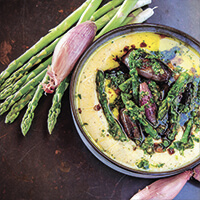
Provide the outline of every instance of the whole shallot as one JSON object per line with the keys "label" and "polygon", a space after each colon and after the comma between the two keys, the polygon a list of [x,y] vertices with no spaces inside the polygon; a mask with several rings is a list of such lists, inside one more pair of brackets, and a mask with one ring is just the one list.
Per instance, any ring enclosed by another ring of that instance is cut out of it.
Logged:
{"label": "whole shallot", "polygon": [[183,187],[193,174],[193,172],[191,169],[180,174],[167,178],[165,178],[158,180],[147,186],[142,190],[135,194],[130,200],[171,200],[175,198],[181,190]]}
{"label": "whole shallot", "polygon": [[86,22],[80,24],[76,26],[66,33],[61,39],[56,46],[53,55],[51,67],[48,69],[47,74],[49,75],[50,79],[49,83],[47,84],[43,84],[43,88],[46,93],[53,93],[55,88],[68,76],[78,60],[83,53],[89,46],[92,42],[96,34],[97,28],[94,22],[90,21],[86,21]]}

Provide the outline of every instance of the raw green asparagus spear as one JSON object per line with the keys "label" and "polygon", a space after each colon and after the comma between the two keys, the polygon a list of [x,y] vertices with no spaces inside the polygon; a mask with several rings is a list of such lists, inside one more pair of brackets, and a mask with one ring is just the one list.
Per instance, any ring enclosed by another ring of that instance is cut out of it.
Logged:
{"label": "raw green asparagus spear", "polygon": [[112,18],[117,12],[118,11],[120,7],[116,7],[118,8],[115,8],[107,13],[97,20],[95,21],[96,27],[97,25],[97,30],[99,30],[105,26]]}
{"label": "raw green asparagus spear", "polygon": [[[34,117],[34,111],[36,108],[40,99],[42,96],[44,92],[42,84],[39,84],[35,93],[31,101],[29,102],[28,107],[25,114],[24,115],[22,120],[21,125],[22,134],[25,136],[30,128],[30,127],[32,123],[32,121]],[[47,73],[46,74],[43,79],[42,82],[43,83],[47,83],[49,77]]]}
{"label": "raw green asparagus spear", "polygon": [[13,105],[10,111],[7,115],[5,119],[5,123],[13,123],[14,121],[18,116],[20,112],[29,102],[32,98],[36,90],[36,88],[32,89],[29,93],[24,95],[20,100]]}
{"label": "raw green asparagus spear", "polygon": [[64,93],[68,87],[69,85],[70,80],[70,76],[68,76],[65,80],[61,82],[61,83],[56,90],[56,91],[53,98],[52,105],[49,111],[48,118],[48,129],[50,134],[51,134],[57,121],[57,118],[60,113],[61,109],[61,100],[64,94]]}
{"label": "raw green asparagus spear", "polygon": [[29,59],[54,40],[65,32],[73,25],[76,23],[84,11],[88,6],[91,1],[92,0],[88,0],[84,3],[77,9],[72,13],[56,27],[50,30],[50,32],[39,40],[39,41],[23,54],[18,58],[11,63],[9,65],[0,75],[0,86],[4,81],[5,79],[11,75],[11,73],[18,69],[20,67]]}
{"label": "raw green asparagus spear", "polygon": [[101,0],[92,0],[91,2],[85,10],[81,16],[77,24],[83,23],[84,22],[90,19],[92,15],[97,9],[101,3],[103,1]]}
{"label": "raw green asparagus spear", "polygon": [[127,138],[125,134],[118,123],[117,122],[110,110],[108,104],[107,98],[107,94],[105,93],[104,78],[104,72],[99,70],[98,71],[96,77],[97,92],[99,101],[102,107],[103,111],[108,123],[109,127],[109,128],[108,132],[112,135],[114,139],[123,141],[127,140]]}
{"label": "raw green asparagus spear", "polygon": [[158,120],[162,120],[165,115],[166,115],[168,111],[170,106],[175,99],[181,91],[183,91],[187,83],[190,79],[191,78],[189,74],[187,72],[183,72],[185,73],[182,73],[172,87],[168,93],[166,98],[162,101],[162,103],[159,108],[158,113]]}
{"label": "raw green asparagus spear", "polygon": [[[15,72],[7,79],[5,81],[0,87],[0,93],[2,91],[11,85],[15,84],[17,81],[23,77],[23,74],[24,76],[27,72],[24,71],[24,72],[18,74],[18,70],[17,72]],[[26,63],[25,67],[27,65]],[[21,72],[21,69],[20,70]]]}
{"label": "raw green asparagus spear", "polygon": [[[112,18],[117,12],[120,8],[120,6],[119,6],[115,8],[114,8],[110,11],[103,15],[102,17],[95,21],[96,27],[97,25],[97,30],[99,30],[105,26]],[[133,7],[137,10],[135,10],[130,14],[128,16],[120,26],[122,26],[126,25],[133,20],[133,18],[137,16],[139,13],[143,11],[142,8],[140,8],[136,9],[138,7],[136,7],[138,3]]]}
{"label": "raw green asparagus spear", "polygon": [[122,100],[125,106],[128,111],[128,115],[132,118],[134,119],[132,120],[137,120],[143,125],[145,132],[151,136],[153,138],[157,140],[158,139],[160,139],[160,137],[155,129],[148,123],[144,114],[142,113],[144,113],[144,109],[142,107],[140,108],[131,100],[126,97],[128,96],[124,93],[121,93]]}
{"label": "raw green asparagus spear", "polygon": [[36,55],[31,58],[26,64],[21,67],[16,71],[7,79],[6,80],[2,85],[0,89],[2,90],[6,88],[7,86],[12,85],[18,80],[22,77],[35,65],[39,63],[44,59],[45,59],[51,54],[52,54],[56,45],[60,39],[62,37],[60,37],[55,40],[55,41],[40,52]]}
{"label": "raw green asparagus spear", "polygon": [[3,90],[0,94],[0,100],[5,99],[9,96],[15,93],[22,85],[27,83],[36,76],[42,71],[46,69],[48,65],[52,64],[51,63],[52,57],[53,56],[49,57],[46,61],[42,63],[34,70],[28,74],[27,74],[24,76],[13,85],[11,85]]}
{"label": "raw green asparagus spear", "polygon": [[105,26],[95,38],[96,39],[103,35],[105,33],[111,30],[120,26],[120,25],[125,19],[132,10],[135,5],[136,4],[138,0],[125,0],[118,11],[108,24]]}
{"label": "raw green asparagus spear", "polygon": [[43,71],[30,81],[25,85],[18,91],[14,94],[5,99],[5,101],[4,102],[0,104],[0,115],[1,115],[10,109],[11,106],[16,102],[25,94],[34,88],[35,88],[36,84],[37,86],[41,80],[42,80],[46,73],[47,69]]}
{"label": "raw green asparagus spear", "polygon": [[91,21],[95,21],[104,15],[108,12],[112,10],[117,6],[121,4],[124,0],[114,0],[110,1],[106,4],[100,8],[95,12],[94,13],[91,17],[90,19]]}

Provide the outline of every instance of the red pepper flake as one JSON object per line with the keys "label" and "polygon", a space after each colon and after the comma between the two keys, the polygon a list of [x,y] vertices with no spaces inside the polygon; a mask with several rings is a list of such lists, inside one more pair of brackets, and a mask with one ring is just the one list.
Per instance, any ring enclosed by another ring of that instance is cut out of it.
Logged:
{"label": "red pepper flake", "polygon": [[175,152],[176,151],[172,148],[168,148],[167,150],[170,155],[174,154]]}
{"label": "red pepper flake", "polygon": [[119,62],[120,60],[118,56],[117,55],[114,59],[113,57],[113,60]]}
{"label": "red pepper flake", "polygon": [[82,112],[81,108],[78,108],[78,109],[79,114],[83,113]]}
{"label": "red pepper flake", "polygon": [[137,147],[133,147],[133,151],[136,151]]}
{"label": "red pepper flake", "polygon": [[147,47],[147,44],[144,42],[143,41],[140,45],[140,47]]}
{"label": "red pepper flake", "polygon": [[100,104],[96,105],[95,104],[94,109],[95,111],[99,111],[101,108]]}
{"label": "red pepper flake", "polygon": [[163,153],[163,149],[158,143],[154,143],[154,147],[155,151],[159,153]]}
{"label": "red pepper flake", "polygon": [[131,45],[131,48],[135,49],[137,47],[135,45]]}
{"label": "red pepper flake", "polygon": [[129,46],[125,46],[123,50],[126,54],[129,50]]}

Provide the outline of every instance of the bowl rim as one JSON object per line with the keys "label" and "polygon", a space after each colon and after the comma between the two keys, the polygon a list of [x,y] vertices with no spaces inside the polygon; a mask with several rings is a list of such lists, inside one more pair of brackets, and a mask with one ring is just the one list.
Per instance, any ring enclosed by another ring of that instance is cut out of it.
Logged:
{"label": "bowl rim", "polygon": [[85,63],[94,52],[97,49],[103,44],[108,41],[119,36],[129,33],[137,32],[140,30],[150,32],[147,30],[141,30],[144,29],[159,29],[158,34],[162,29],[162,34],[172,37],[172,34],[174,38],[180,37],[179,40],[184,39],[184,43],[188,44],[200,53],[200,42],[188,34],[175,28],[169,26],[152,23],[144,23],[140,24],[134,24],[128,25],[114,29],[106,33],[93,42],[80,58],[74,70],[70,83],[70,105],[72,117],[77,131],[79,135],[83,142],[93,155],[106,165],[111,168],[121,173],[131,176],[142,178],[158,178],[170,176],[189,170],[200,164],[200,157],[189,163],[177,169],[172,170],[168,171],[158,172],[152,172],[140,170],[133,169],[118,162],[112,159],[101,151],[92,141],[85,132],[79,121],[78,115],[78,111],[76,111],[75,100],[76,83],[80,73]]}

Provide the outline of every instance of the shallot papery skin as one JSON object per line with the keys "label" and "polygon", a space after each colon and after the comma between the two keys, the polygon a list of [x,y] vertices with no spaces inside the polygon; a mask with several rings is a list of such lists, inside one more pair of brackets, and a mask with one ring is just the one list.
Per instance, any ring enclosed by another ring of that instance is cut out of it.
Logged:
{"label": "shallot papery skin", "polygon": [[193,177],[200,182],[200,165],[199,165],[195,167],[193,171],[194,172]]}
{"label": "shallot papery skin", "polygon": [[130,200],[171,200],[175,198],[181,190],[188,180],[189,180],[193,173],[191,170],[189,170],[180,174],[167,178],[160,179],[154,182],[150,185],[145,187],[145,188],[134,195]]}
{"label": "shallot papery skin", "polygon": [[53,55],[52,62],[51,66],[47,72],[50,78],[50,80],[49,84],[43,84],[44,91],[47,93],[53,93],[55,88],[69,75],[78,60],[83,53],[89,46],[92,42],[96,34],[97,28],[94,22],[90,21],[86,21],[86,22],[80,24],[74,27],[69,31],[65,34],[62,37],[56,46]]}

